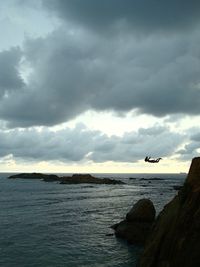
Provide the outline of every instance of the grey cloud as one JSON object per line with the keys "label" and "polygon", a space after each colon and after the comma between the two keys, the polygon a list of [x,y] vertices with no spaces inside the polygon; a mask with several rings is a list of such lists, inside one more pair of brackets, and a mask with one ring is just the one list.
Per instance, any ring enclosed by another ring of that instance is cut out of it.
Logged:
{"label": "grey cloud", "polygon": [[141,32],[145,32],[160,31],[158,32],[169,31],[184,30],[193,28],[200,20],[200,2],[197,0],[188,1],[188,0],[143,0],[103,0],[99,1],[89,0],[56,0],[58,1],[50,0],[43,0],[43,5],[63,19],[68,21],[71,20],[94,30],[105,31],[113,30],[121,25],[129,26],[133,31],[136,30]]}
{"label": "grey cloud", "polygon": [[[161,36],[137,39],[131,34],[120,34],[108,40],[80,29],[72,33],[68,29],[60,28],[47,36],[42,38],[27,40],[22,51],[12,50],[3,53],[8,54],[6,64],[10,67],[4,69],[4,60],[0,61],[0,68],[6,78],[0,78],[0,89],[7,82],[6,97],[0,100],[0,118],[8,122],[8,127],[24,127],[40,125],[55,125],[69,120],[90,109],[99,110],[111,110],[119,114],[132,110],[156,116],[163,116],[171,114],[200,114],[200,92],[199,87],[200,81],[199,30],[188,35],[167,37]],[[23,56],[32,71],[26,85],[22,82],[17,65]]]}
{"label": "grey cloud", "polygon": [[197,133],[191,136],[191,140],[193,141],[200,142],[200,132]]}
{"label": "grey cloud", "polygon": [[8,92],[18,90],[22,88],[24,84],[19,72],[18,69],[22,53],[21,52],[19,48],[12,48],[9,50],[0,52],[0,97],[5,97]]}
{"label": "grey cloud", "polygon": [[199,148],[199,144],[195,143],[190,143],[186,145],[185,144],[184,149],[178,151],[178,153],[179,153],[183,155],[189,155],[191,158],[191,154],[198,148]]}
{"label": "grey cloud", "polygon": [[27,161],[52,161],[56,160],[64,162],[90,161],[97,162],[115,161],[122,162],[135,162],[142,159],[148,154],[152,156],[171,156],[175,150],[183,141],[184,137],[179,134],[172,133],[168,128],[162,128],[162,131],[156,130],[159,128],[156,127],[154,136],[149,135],[149,132],[153,132],[155,128],[145,129],[140,129],[139,131],[126,133],[121,137],[117,136],[112,136],[110,137],[100,132],[101,131],[90,130],[83,125],[79,125],[72,129],[68,128],[54,132],[45,128],[40,131],[33,129],[18,130],[18,129],[7,131],[0,131],[0,157],[5,157],[12,154],[15,159],[21,159]]}
{"label": "grey cloud", "polygon": [[44,160],[49,161],[53,160],[72,161],[78,161],[82,160],[90,147],[89,143],[90,139],[95,132],[86,131],[82,126],[78,125],[73,129],[68,128],[60,131],[56,133],[47,129],[45,129],[38,131],[34,129],[22,130],[14,130],[7,132],[0,132],[0,156],[4,157],[7,155],[12,154],[16,158],[23,159],[29,161],[29,160],[40,161]]}
{"label": "grey cloud", "polygon": [[177,151],[178,154],[180,154],[180,159],[183,160],[188,160],[194,157],[196,157],[200,155],[200,150],[199,152],[200,146],[200,135],[199,128],[195,128],[188,130],[189,137],[187,143],[183,148],[183,149]]}
{"label": "grey cloud", "polygon": [[191,143],[187,145],[185,145],[184,149],[177,151],[177,154],[180,154],[179,157],[180,160],[185,161],[191,160],[191,158],[198,157],[200,156],[200,154],[197,150],[200,148],[200,144],[198,143]]}
{"label": "grey cloud", "polygon": [[139,129],[139,133],[147,136],[153,136],[161,134],[166,131],[166,128],[163,126],[156,126],[158,127],[147,128],[143,128]]}
{"label": "grey cloud", "polygon": [[99,85],[101,78],[101,67],[93,66],[93,61],[90,47],[90,43],[86,40],[85,45],[79,39],[75,40],[68,35],[66,39],[62,31],[55,33],[47,38],[33,40],[27,43],[24,55],[33,71],[28,84],[21,93],[16,93],[10,94],[8,98],[2,103],[0,110],[1,117],[11,123],[12,127],[18,126],[45,125],[50,125],[57,124],[72,118],[84,111],[88,109],[88,104],[90,93],[93,88],[99,89]]}
{"label": "grey cloud", "polygon": [[[159,127],[153,127],[151,128],[141,128],[136,132],[132,132],[126,133],[121,137],[116,137],[114,136],[107,140],[102,136],[98,138],[97,142],[94,146],[94,150],[91,155],[91,159],[98,162],[103,162],[107,160],[110,160],[122,162],[133,162],[143,158],[144,156],[149,155],[153,157],[162,156],[160,157],[170,156],[174,153],[177,147],[183,142],[184,138],[182,135],[170,132],[169,128]],[[103,149],[101,148],[103,143]]]}

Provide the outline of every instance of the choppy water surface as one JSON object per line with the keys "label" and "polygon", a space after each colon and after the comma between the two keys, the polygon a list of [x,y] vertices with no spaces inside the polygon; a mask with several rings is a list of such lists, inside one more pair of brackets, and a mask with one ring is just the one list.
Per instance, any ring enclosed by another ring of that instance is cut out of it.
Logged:
{"label": "choppy water surface", "polygon": [[[61,185],[57,183],[48,183],[38,180],[20,180],[22,179],[11,180],[6,178],[10,174],[0,174],[0,266],[7,267],[27,267],[31,266],[38,267],[71,267],[75,266],[80,267],[86,266],[101,267],[134,267],[136,263],[139,248],[129,245],[125,242],[117,239],[113,236],[105,236],[112,231],[109,226],[120,221],[125,215],[135,202],[141,198],[150,198],[154,203],[158,212],[176,193],[173,189],[173,185],[181,184],[186,175],[152,174],[131,174],[95,175],[99,177],[110,177],[120,179],[128,183],[124,185]],[[159,177],[165,180],[139,180],[143,177],[145,178],[152,177]],[[129,177],[135,178],[137,179],[129,179]]]}

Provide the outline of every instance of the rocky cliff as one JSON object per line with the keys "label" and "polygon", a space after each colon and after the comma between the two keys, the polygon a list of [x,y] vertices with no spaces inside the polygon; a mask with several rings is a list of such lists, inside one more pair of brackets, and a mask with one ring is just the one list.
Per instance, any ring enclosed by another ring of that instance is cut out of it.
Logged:
{"label": "rocky cliff", "polygon": [[140,262],[140,267],[200,267],[200,157],[193,159],[188,176],[182,188],[170,203],[167,204],[159,215],[154,224],[146,243]]}

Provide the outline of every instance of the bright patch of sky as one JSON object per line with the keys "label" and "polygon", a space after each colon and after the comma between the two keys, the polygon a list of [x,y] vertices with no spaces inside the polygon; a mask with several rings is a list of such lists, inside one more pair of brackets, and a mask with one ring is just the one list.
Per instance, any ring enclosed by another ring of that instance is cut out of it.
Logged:
{"label": "bright patch of sky", "polygon": [[8,49],[12,46],[22,46],[25,39],[28,38],[35,38],[46,35],[51,32],[60,25],[59,20],[51,16],[41,8],[41,4],[40,1],[32,1],[32,5],[24,5],[24,1],[6,0],[8,1],[1,1],[0,6],[0,36],[2,36],[0,44],[0,50]]}

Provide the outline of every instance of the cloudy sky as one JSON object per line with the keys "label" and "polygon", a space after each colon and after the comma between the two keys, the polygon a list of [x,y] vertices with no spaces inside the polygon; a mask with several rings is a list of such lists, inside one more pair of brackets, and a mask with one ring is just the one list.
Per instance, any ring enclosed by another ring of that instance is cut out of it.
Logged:
{"label": "cloudy sky", "polygon": [[[0,167],[2,171],[88,172],[187,172],[192,158],[200,155],[200,0],[194,0],[43,0],[0,0],[0,7]],[[146,155],[164,158],[159,164],[150,164],[143,162]]]}

